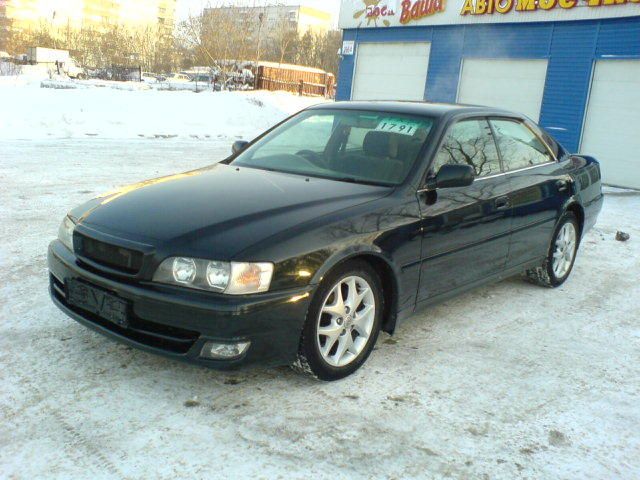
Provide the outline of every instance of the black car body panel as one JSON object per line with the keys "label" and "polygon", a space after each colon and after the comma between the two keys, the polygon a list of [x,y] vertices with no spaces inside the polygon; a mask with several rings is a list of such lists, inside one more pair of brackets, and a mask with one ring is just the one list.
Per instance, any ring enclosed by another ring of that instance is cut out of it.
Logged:
{"label": "black car body panel", "polygon": [[[84,325],[121,342],[155,353],[162,354],[181,360],[199,363],[216,368],[231,368],[241,363],[246,364],[258,362],[263,365],[289,364],[295,358],[299,335],[308,305],[311,286],[251,297],[232,297],[143,282],[124,282],[120,279],[110,278],[82,265],[68,249],[57,241],[50,244],[48,256],[50,275],[50,293],[55,304],[68,315]],[[71,305],[67,300],[66,283],[70,278],[79,279],[123,299],[131,305],[130,327],[124,328]],[[250,340],[252,344],[245,357],[231,362],[200,359],[199,354],[207,340],[230,342],[237,340]]]}
{"label": "black car body panel", "polygon": [[230,260],[238,253],[250,246],[307,220],[375,199],[388,193],[388,189],[369,185],[352,184],[283,173],[263,171],[250,168],[238,168],[220,164],[198,170],[133,185],[105,197],[95,206],[92,202],[73,211],[73,215],[81,220],[81,224],[98,231],[148,244],[165,245],[172,250],[179,249],[181,245],[188,245],[191,255],[209,257],[214,250],[218,260]]}
{"label": "black car body panel", "polygon": [[[77,222],[73,253],[56,240],[49,247],[50,289],[55,305],[80,322],[114,338],[154,352],[215,367],[231,367],[246,363],[287,364],[295,359],[308,305],[318,284],[333,267],[348,258],[365,257],[383,277],[386,302],[384,329],[389,332],[419,309],[483,283],[504,278],[539,262],[545,257],[555,225],[564,212],[571,208],[580,220],[582,235],[594,225],[603,202],[598,161],[590,157],[571,155],[528,119],[511,113],[488,108],[396,102],[351,102],[317,106],[312,110],[341,109],[424,115],[437,120],[408,177],[399,185],[391,187],[334,180],[234,166],[235,154],[220,164],[195,171],[144,182],[87,202],[69,213]],[[553,153],[553,162],[477,179],[471,186],[429,191],[422,188],[432,172],[433,160],[451,126],[465,119],[507,117],[528,125]],[[225,261],[274,262],[274,272],[270,292],[239,297],[152,283],[153,274],[163,260],[174,255]],[[80,279],[116,295],[131,304],[131,326],[124,329],[67,303],[67,279]],[[224,341],[251,340],[251,346],[244,358],[228,362],[204,360],[198,356],[206,339]],[[108,262],[91,253],[91,241],[115,247],[119,254]]]}

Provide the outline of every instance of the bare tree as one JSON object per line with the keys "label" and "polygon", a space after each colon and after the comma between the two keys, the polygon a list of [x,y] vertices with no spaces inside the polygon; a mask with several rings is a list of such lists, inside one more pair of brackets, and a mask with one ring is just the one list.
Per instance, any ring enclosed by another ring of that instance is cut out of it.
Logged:
{"label": "bare tree", "polygon": [[279,63],[284,63],[285,59],[291,52],[292,47],[299,39],[299,37],[296,24],[290,21],[286,15],[280,17],[277,22],[276,27],[273,32],[273,41],[275,48],[275,50],[279,58]]}
{"label": "bare tree", "polygon": [[199,64],[208,66],[219,73],[223,84],[226,83],[228,72],[234,63],[251,58],[254,46],[251,34],[260,20],[248,15],[238,16],[238,10],[222,5],[213,8],[207,8],[201,15],[191,16],[181,23],[179,29],[179,40],[185,46],[194,50],[194,61]]}
{"label": "bare tree", "polygon": [[34,28],[26,30],[10,30],[6,37],[6,48],[9,53],[16,54],[25,53],[29,47],[36,46],[69,50],[77,61],[86,66],[101,68],[112,65],[129,65],[142,66],[148,70],[163,69],[170,70],[177,63],[174,36],[157,25],[149,24],[134,28],[129,28],[122,25],[103,24],[89,28],[72,28],[68,25],[56,29],[46,22],[42,22]]}
{"label": "bare tree", "polygon": [[223,2],[208,8],[200,15],[192,16],[180,24],[178,42],[183,55],[189,63],[210,66],[224,75],[231,61],[266,60],[281,63],[292,63],[320,68],[336,75],[339,61],[338,54],[342,38],[339,31],[319,32],[307,31],[300,37],[296,24],[286,13],[275,19],[269,18],[267,9],[245,8],[249,2],[239,3],[235,2],[232,8]]}

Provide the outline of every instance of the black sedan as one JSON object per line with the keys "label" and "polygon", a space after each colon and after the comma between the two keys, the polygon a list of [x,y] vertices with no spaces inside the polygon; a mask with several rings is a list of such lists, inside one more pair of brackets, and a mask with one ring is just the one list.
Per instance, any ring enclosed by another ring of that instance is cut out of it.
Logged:
{"label": "black sedan", "polygon": [[390,333],[415,312],[471,288],[517,274],[543,286],[556,287],[565,282],[572,269],[580,241],[595,222],[603,203],[599,164],[593,158],[571,154],[531,121],[515,113],[479,107],[391,102],[325,104],[302,111],[252,141],[234,143],[232,155],[221,163],[194,171],[143,182],[100,197],[72,210],[60,225],[59,238],[49,246],[50,293],[56,305],[74,319],[98,332],[142,349],[209,366],[227,368],[245,364],[290,365],[326,381],[341,378],[359,369],[372,350],[381,329]]}

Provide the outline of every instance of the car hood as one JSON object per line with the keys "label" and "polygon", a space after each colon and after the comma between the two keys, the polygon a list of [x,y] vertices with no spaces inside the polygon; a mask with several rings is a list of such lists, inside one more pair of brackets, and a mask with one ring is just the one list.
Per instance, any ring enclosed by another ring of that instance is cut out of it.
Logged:
{"label": "car hood", "polygon": [[71,215],[83,226],[109,235],[155,247],[167,254],[198,256],[228,261],[247,248],[269,237],[312,219],[379,198],[390,192],[388,187],[365,185],[248,168],[219,164],[194,171],[138,183],[101,196],[72,211]]}

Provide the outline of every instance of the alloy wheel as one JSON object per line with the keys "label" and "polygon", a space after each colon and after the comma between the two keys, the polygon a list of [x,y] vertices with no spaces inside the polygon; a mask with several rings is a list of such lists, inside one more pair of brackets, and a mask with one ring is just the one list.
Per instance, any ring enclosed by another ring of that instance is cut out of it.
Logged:
{"label": "alloy wheel", "polygon": [[558,233],[555,244],[555,249],[553,255],[552,269],[556,278],[561,279],[569,272],[575,255],[577,236],[576,228],[572,222],[567,222],[562,227]]}
{"label": "alloy wheel", "polygon": [[364,350],[372,333],[375,320],[376,310],[375,296],[369,283],[359,276],[348,276],[337,282],[324,300],[317,321],[317,344],[321,355],[325,362],[334,367],[343,367],[354,361]]}

